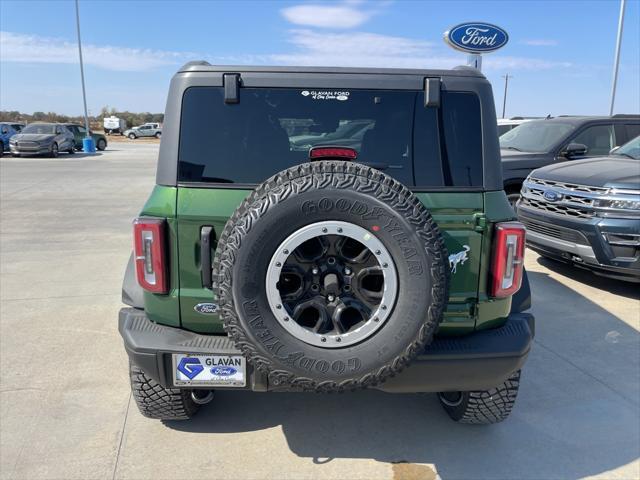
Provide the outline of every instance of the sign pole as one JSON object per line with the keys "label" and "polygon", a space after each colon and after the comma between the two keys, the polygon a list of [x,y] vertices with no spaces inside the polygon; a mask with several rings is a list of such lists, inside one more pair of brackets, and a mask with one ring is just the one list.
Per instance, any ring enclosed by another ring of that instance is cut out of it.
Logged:
{"label": "sign pole", "polygon": [[619,17],[618,28],[614,58],[613,76],[611,94],[609,116],[613,115],[617,82],[621,44],[623,28],[624,16],[625,12],[626,0],[621,0]]}
{"label": "sign pole", "polygon": [[83,141],[83,149],[85,153],[93,153],[95,150],[95,145],[93,145],[93,140],[90,134],[89,122],[88,118],[86,97],[82,49],[81,44],[80,25],[78,0],[75,0],[76,21],[78,44],[79,58],[81,78],[84,112],[86,135]]}
{"label": "sign pole", "polygon": [[504,92],[503,101],[502,116],[501,118],[505,119],[506,105],[507,94],[508,88],[508,84],[509,78],[513,77],[508,74],[504,75],[503,78],[505,78]]}
{"label": "sign pole", "polygon": [[467,60],[467,65],[477,69],[477,70],[481,71],[482,69],[482,55],[480,54],[469,54]]}

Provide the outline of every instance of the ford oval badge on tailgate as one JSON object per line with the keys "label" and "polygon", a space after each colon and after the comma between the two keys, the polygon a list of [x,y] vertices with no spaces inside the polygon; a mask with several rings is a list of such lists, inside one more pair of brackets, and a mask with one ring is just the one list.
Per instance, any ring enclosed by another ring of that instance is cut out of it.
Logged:
{"label": "ford oval badge on tailgate", "polygon": [[196,305],[195,304],[194,310],[199,313],[204,314],[208,314],[208,315],[217,313],[218,309],[218,305],[213,303],[200,303]]}

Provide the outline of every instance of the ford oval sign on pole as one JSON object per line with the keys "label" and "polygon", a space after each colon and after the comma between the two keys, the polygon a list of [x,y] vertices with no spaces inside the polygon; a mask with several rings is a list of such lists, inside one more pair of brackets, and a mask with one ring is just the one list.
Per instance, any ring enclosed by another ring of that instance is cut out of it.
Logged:
{"label": "ford oval sign on pole", "polygon": [[488,23],[480,22],[467,22],[455,26],[444,33],[444,39],[452,48],[469,54],[468,60],[468,64],[480,70],[481,70],[482,59],[481,54],[495,51],[501,48],[507,44],[509,38],[507,32],[499,27]]}

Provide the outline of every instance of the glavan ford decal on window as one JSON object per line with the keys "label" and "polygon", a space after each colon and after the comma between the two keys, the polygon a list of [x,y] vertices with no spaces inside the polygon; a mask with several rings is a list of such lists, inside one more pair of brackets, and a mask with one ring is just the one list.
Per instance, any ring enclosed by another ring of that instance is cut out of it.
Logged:
{"label": "glavan ford decal on window", "polygon": [[444,39],[452,48],[469,53],[478,53],[491,52],[499,49],[506,45],[509,39],[508,35],[505,30],[497,26],[491,24],[478,22],[472,22],[456,25],[444,33]]}

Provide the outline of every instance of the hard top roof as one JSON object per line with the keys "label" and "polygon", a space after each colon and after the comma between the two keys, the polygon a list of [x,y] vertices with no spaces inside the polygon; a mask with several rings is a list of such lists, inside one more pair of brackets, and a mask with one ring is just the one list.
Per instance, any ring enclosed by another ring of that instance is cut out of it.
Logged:
{"label": "hard top roof", "polygon": [[459,66],[452,69],[410,69],[388,68],[332,67],[294,66],[257,66],[235,65],[212,65],[205,61],[193,61],[187,63],[180,68],[178,73],[203,72],[219,73],[220,72],[231,73],[254,72],[287,73],[348,74],[375,75],[399,75],[472,77],[485,78],[481,72],[474,68],[466,66]]}

